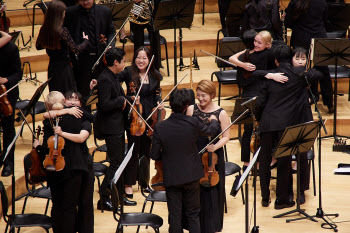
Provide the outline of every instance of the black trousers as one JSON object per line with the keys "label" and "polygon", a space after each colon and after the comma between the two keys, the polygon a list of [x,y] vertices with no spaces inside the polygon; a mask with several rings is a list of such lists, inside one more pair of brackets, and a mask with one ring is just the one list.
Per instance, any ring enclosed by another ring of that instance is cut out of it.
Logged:
{"label": "black trousers", "polygon": [[76,233],[76,216],[80,193],[81,183],[82,185],[83,175],[84,171],[73,171],[72,176],[57,183],[53,183],[50,187],[52,196],[52,208],[51,213],[53,228],[54,233]]}
{"label": "black trousers", "polygon": [[[270,167],[271,162],[272,158],[272,152],[274,148],[278,143],[283,134],[283,129],[282,131],[262,132],[260,140],[261,148],[259,156],[259,172],[260,178],[261,194],[263,199],[270,199],[270,192],[269,188],[271,176]],[[292,159],[290,155],[277,159],[277,178],[276,197],[282,200],[288,200],[293,193],[292,186],[292,182],[291,163]],[[301,187],[301,191],[305,190],[307,186],[307,174],[308,170],[306,153],[301,154],[301,180],[302,182]]]}
{"label": "black trousers", "polygon": [[200,185],[198,179],[197,181],[191,182],[185,184],[166,187],[166,191],[167,203],[169,215],[168,214],[169,230],[170,233],[183,233],[182,222],[182,213],[184,213],[187,220],[188,225],[190,233],[200,233],[200,223],[199,219],[200,207]]}
{"label": "black trousers", "polygon": [[[123,160],[123,155],[124,139],[123,135],[107,135],[109,136],[105,136],[105,140],[107,148],[107,153],[110,160],[110,164],[106,172],[106,174],[100,188],[101,195],[104,200],[109,200],[110,193],[108,190],[110,187],[110,183],[115,173],[119,167]],[[117,189],[120,191],[120,188]]]}
{"label": "black trousers", "polygon": [[93,168],[91,167],[90,166],[88,173],[84,173],[82,176],[81,188],[79,200],[78,204],[77,227],[77,232],[82,233],[93,233],[94,231],[94,208],[93,204],[94,182],[95,180]]}
{"label": "black trousers", "polygon": [[161,58],[160,41],[160,37],[159,30],[154,30],[153,24],[149,24],[141,25],[133,23],[130,22],[130,29],[132,32],[134,36],[134,53],[139,47],[144,46],[144,29],[146,28],[149,34],[150,43],[151,47],[151,51],[154,56],[154,60],[153,64],[158,71],[161,66]]}
{"label": "black trousers", "polygon": [[249,162],[250,160],[250,143],[253,130],[253,124],[244,124],[244,132],[242,136],[241,154],[241,161],[244,162]]}
{"label": "black trousers", "polygon": [[[5,156],[8,146],[10,145],[16,135],[14,121],[15,123],[15,102],[11,104],[13,111],[13,113],[9,116],[5,117],[2,119],[0,124],[2,128],[3,132],[3,152],[0,158],[0,162],[1,161],[3,160],[3,156]],[[10,165],[12,166],[14,163],[14,158],[15,144],[14,144],[7,157],[4,163],[5,166]]]}

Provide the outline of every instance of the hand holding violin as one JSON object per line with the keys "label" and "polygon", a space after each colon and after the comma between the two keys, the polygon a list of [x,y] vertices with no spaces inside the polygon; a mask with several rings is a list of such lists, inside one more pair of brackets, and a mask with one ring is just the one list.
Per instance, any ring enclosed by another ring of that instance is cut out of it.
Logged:
{"label": "hand holding violin", "polygon": [[[136,99],[136,100],[135,104],[138,105],[140,104],[140,97],[139,95]],[[133,96],[131,97],[133,101],[135,100],[135,96]]]}
{"label": "hand holding violin", "polygon": [[34,139],[33,146],[35,148],[40,145],[40,143],[38,139]]}
{"label": "hand holding violin", "polygon": [[217,149],[215,145],[213,144],[211,144],[206,147],[206,148],[208,152],[215,152],[216,148]]}
{"label": "hand holding violin", "polygon": [[164,102],[161,104],[159,104],[159,100],[157,103],[159,107],[157,108],[160,110],[164,109]]}
{"label": "hand holding violin", "polygon": [[90,83],[90,87],[91,91],[96,85],[97,87],[97,80],[96,79],[92,79]]}
{"label": "hand holding violin", "polygon": [[0,77],[0,84],[4,84],[8,82],[8,79],[6,78]]}
{"label": "hand holding violin", "polygon": [[53,127],[54,131],[54,133],[60,135],[58,136],[62,136],[63,131],[62,130],[60,126],[55,126],[57,127]]}

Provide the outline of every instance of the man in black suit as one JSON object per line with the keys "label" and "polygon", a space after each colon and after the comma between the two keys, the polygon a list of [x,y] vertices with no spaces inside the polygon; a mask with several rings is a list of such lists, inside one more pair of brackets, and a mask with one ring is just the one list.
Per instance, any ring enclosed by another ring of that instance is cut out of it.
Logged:
{"label": "man in black suit", "polygon": [[[0,84],[5,86],[7,90],[16,85],[20,81],[22,77],[21,64],[18,47],[10,41],[2,47],[0,49]],[[1,125],[3,132],[3,151],[0,157],[0,168],[3,162],[3,158],[9,145],[15,137],[15,131],[14,120],[15,106],[16,102],[19,97],[19,90],[17,86],[7,94],[7,98],[11,105],[13,111],[12,111],[11,115],[3,117],[1,120]],[[13,165],[15,145],[13,146],[4,162],[4,167],[1,174],[3,176],[10,176],[13,172]],[[3,115],[2,111],[0,114]]]}
{"label": "man in black suit", "polygon": [[[308,102],[307,88],[307,84],[304,78],[300,76],[306,68],[302,67],[293,67],[291,63],[292,53],[291,48],[285,45],[279,45],[274,49],[274,53],[277,69],[270,71],[255,71],[252,75],[264,76],[270,73],[282,73],[288,77],[288,82],[284,83],[276,82],[272,80],[265,80],[262,84],[258,100],[255,108],[256,118],[260,123],[259,128],[261,135],[261,139],[260,143],[261,147],[259,158],[259,169],[262,198],[262,206],[267,207],[270,202],[270,195],[269,186],[271,174],[270,170],[271,156],[273,149],[279,141],[286,127],[298,124],[310,120],[305,114],[311,114],[310,105]],[[295,206],[292,196],[293,192],[289,185],[291,173],[291,156],[287,156],[278,159],[277,168],[277,187],[276,194],[275,209],[280,209]],[[307,75],[310,83],[320,77],[320,73],[315,73],[315,75]],[[306,156],[301,156],[301,166],[303,167],[307,162]],[[309,112],[304,108],[309,105]],[[308,169],[301,169],[302,173]]]}
{"label": "man in black suit", "polygon": [[163,178],[166,191],[167,201],[169,216],[169,232],[174,233],[183,232],[181,224],[182,214],[183,212],[186,216],[190,233],[200,233],[199,213],[200,211],[200,188],[199,179],[204,176],[203,167],[197,147],[197,140],[200,135],[207,136],[213,136],[221,128],[215,116],[210,116],[211,122],[209,126],[203,124],[196,118],[185,115],[186,110],[189,102],[189,96],[186,89],[174,91],[170,96],[170,104],[173,114],[166,120],[156,124],[153,138],[153,142],[151,152],[151,158],[155,160],[162,160],[163,164]]}
{"label": "man in black suit", "polygon": [[[73,64],[77,89],[83,96],[84,98],[88,97],[90,92],[89,85],[92,78],[98,79],[97,78],[102,70],[102,61],[92,74],[92,68],[95,63],[106,47],[100,40],[102,36],[107,39],[107,44],[113,39],[115,31],[113,26],[111,10],[105,6],[99,5],[94,3],[94,0],[79,0],[79,4],[67,8],[66,12],[64,25],[69,31],[75,43],[79,44],[83,42],[82,32],[89,36],[89,44],[86,50],[75,58],[75,55],[71,55],[71,59]],[[114,43],[111,43],[112,47],[114,47]]]}
{"label": "man in black suit", "polygon": [[[102,72],[99,77],[97,87],[99,101],[97,105],[97,112],[94,124],[95,137],[105,139],[108,156],[110,159],[110,164],[100,188],[100,192],[103,199],[98,202],[98,209],[104,208],[104,209],[112,211],[112,206],[110,198],[109,185],[116,171],[119,167],[123,160],[124,134],[124,122],[123,111],[126,105],[126,98],[125,93],[115,75],[124,69],[125,63],[125,53],[122,49],[116,48],[112,48],[106,52],[105,59],[108,66]],[[136,205],[136,203],[125,198],[124,201],[124,205]],[[120,192],[122,187],[117,187]]]}

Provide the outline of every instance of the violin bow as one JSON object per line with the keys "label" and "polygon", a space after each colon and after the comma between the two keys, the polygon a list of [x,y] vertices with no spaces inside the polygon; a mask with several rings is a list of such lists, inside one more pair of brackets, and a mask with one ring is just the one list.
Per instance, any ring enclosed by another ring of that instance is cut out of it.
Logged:
{"label": "violin bow", "polygon": [[153,114],[160,106],[160,105],[164,103],[164,102],[168,97],[175,89],[175,87],[176,89],[178,85],[185,79],[188,74],[187,72],[184,76],[172,89],[162,101],[152,112],[147,118],[146,121],[150,119]]}
{"label": "violin bow", "polygon": [[128,118],[129,120],[132,109],[134,106],[136,102],[137,97],[138,97],[142,87],[147,76],[150,68],[152,64],[154,59],[154,55],[153,55],[149,64],[148,65],[146,72],[141,82],[141,84],[136,95],[132,105],[128,114]]}
{"label": "violin bow", "polygon": [[127,18],[116,33],[115,33],[113,37],[106,47],[105,49],[100,56],[93,66],[92,68],[92,72],[94,71],[96,67],[99,63],[101,59],[105,54],[109,48],[110,48],[112,43],[117,36],[120,32],[121,30],[127,22],[130,19],[128,18]]}
{"label": "violin bow", "polygon": [[127,99],[125,99],[130,106],[131,106],[131,110],[134,110],[142,120],[143,121],[144,121],[146,125],[147,125],[149,129],[153,131],[152,127],[150,126],[149,125],[146,120],[144,120],[140,113],[137,111]]}
{"label": "violin bow", "polygon": [[200,52],[204,53],[213,57],[228,64],[233,66],[236,67],[236,65],[224,59],[214,55],[210,53],[203,50],[200,50]]}
{"label": "violin bow", "polygon": [[213,144],[214,141],[218,138],[225,132],[235,123],[243,116],[249,111],[251,110],[249,109],[247,109],[241,114],[228,126],[218,135],[207,144],[198,154],[202,154],[206,149],[209,145]]}
{"label": "violin bow", "polygon": [[0,98],[1,98],[9,92],[18,86],[22,83],[28,80],[30,77],[27,77],[25,78],[15,85],[1,95],[0,94]]}

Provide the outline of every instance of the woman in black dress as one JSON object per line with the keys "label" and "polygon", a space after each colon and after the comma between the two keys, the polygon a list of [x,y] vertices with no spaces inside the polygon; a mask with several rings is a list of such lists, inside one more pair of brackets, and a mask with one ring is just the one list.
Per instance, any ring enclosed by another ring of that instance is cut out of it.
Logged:
{"label": "woman in black dress", "polygon": [[[325,26],[328,16],[328,8],[327,4],[325,0],[291,0],[286,10],[285,23],[286,27],[292,29],[291,41],[291,45],[293,48],[300,47],[309,50],[312,38],[327,38]],[[321,89],[321,93],[323,98],[323,104],[327,106],[331,114],[334,110],[333,105],[333,99],[332,82],[330,76],[328,67],[324,66],[320,67],[314,67],[323,73],[323,77],[319,80]],[[312,85],[312,89],[316,97],[316,101],[318,101],[318,92],[317,83],[314,84],[316,85]]]}
{"label": "woman in black dress", "polygon": [[77,54],[83,50],[88,44],[88,38],[83,31],[82,36],[85,39],[83,43],[77,46],[66,28],[62,27],[64,19],[66,7],[62,1],[55,0],[50,3],[45,16],[44,22],[40,30],[36,44],[37,49],[45,49],[50,59],[48,69],[48,79],[51,79],[49,83],[49,91],[58,91],[62,93],[72,90],[76,90],[76,86],[70,59],[69,58],[69,51]]}
{"label": "woman in black dress", "polygon": [[[225,192],[225,166],[223,146],[229,141],[230,134],[228,129],[217,142],[207,147],[208,152],[215,152],[219,158],[216,166],[219,176],[219,182],[216,186],[210,187],[201,186],[200,194],[201,193],[200,201],[201,205],[200,216],[201,232],[206,233],[222,232],[223,224]],[[199,103],[188,107],[186,115],[196,117],[202,122],[207,124],[209,123],[208,119],[211,115],[215,115],[219,121],[222,131],[230,125],[230,120],[225,110],[213,102],[212,101],[216,94],[216,88],[212,81],[206,80],[200,80],[196,89],[197,99]],[[198,150],[202,149],[208,144],[209,140],[207,137],[200,137],[197,142]],[[216,135],[220,133],[219,130]]]}
{"label": "woman in black dress", "polygon": [[[120,82],[125,82],[127,89],[127,96],[131,97],[135,95],[141,85],[141,81],[145,77],[145,80],[139,95],[140,99],[140,104],[142,105],[143,111],[142,115],[145,120],[149,116],[155,106],[156,107],[161,100],[160,95],[160,82],[163,78],[159,72],[155,68],[154,64],[152,64],[146,77],[145,74],[152,56],[150,50],[146,47],[143,46],[136,50],[133,58],[132,65],[125,68],[125,70],[117,74]],[[135,136],[131,134],[130,129],[131,118],[130,118],[125,128],[126,127],[129,149],[134,142],[135,144],[132,157],[125,170],[124,180],[126,197],[132,198],[133,196],[132,185],[136,184],[138,161],[139,157],[145,155],[149,160],[151,141],[147,134],[147,127],[142,136]],[[136,87],[135,91],[134,93],[131,87],[132,82]],[[147,122],[151,125],[151,119]]]}

